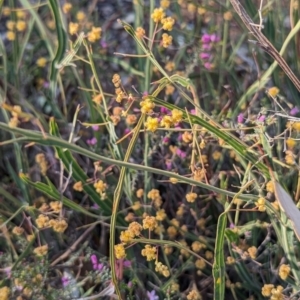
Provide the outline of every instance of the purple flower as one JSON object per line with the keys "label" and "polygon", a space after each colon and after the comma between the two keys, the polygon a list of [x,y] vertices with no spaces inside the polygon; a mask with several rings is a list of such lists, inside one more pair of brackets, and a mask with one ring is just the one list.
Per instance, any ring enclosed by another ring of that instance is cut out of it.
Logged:
{"label": "purple flower", "polygon": [[46,80],[43,84],[43,87],[46,89],[48,89],[50,85],[51,84],[47,81]]}
{"label": "purple flower", "polygon": [[147,291],[147,295],[149,300],[159,300],[159,298],[156,294],[154,290],[150,291],[152,292]]}
{"label": "purple flower", "polygon": [[232,223],[230,223],[230,227],[229,225],[230,229],[236,228],[234,227],[236,226]]}
{"label": "purple flower", "polygon": [[260,122],[264,122],[266,118],[266,116],[265,115],[261,115],[257,120]]}
{"label": "purple flower", "polygon": [[210,51],[212,49],[212,45],[210,44],[203,44],[202,47],[202,49],[206,51]]}
{"label": "purple flower", "polygon": [[99,206],[95,203],[90,207],[94,209],[99,209]]}
{"label": "purple flower", "polygon": [[96,144],[97,142],[97,140],[94,136],[92,139],[88,139],[87,142],[87,144],[92,146]]}
{"label": "purple flower", "polygon": [[128,285],[129,288],[132,288],[133,284],[132,285],[132,281],[129,281],[127,285]]}
{"label": "purple flower", "polygon": [[144,91],[143,94],[143,96],[148,96],[149,95],[148,91]]}
{"label": "purple flower", "polygon": [[176,150],[176,154],[181,158],[183,159],[186,158],[186,152],[182,151],[181,149],[177,148]]}
{"label": "purple flower", "polygon": [[165,162],[167,170],[171,170],[172,168],[172,161],[170,160],[168,160]]}
{"label": "purple flower", "polygon": [[293,116],[299,113],[300,111],[298,107],[295,107],[290,110],[290,115]]}
{"label": "purple flower", "polygon": [[100,44],[102,47],[103,48],[107,48],[108,46],[107,42],[103,40],[102,41],[101,39]]}
{"label": "purple flower", "polygon": [[161,107],[160,110],[161,113],[164,114],[169,114],[170,112],[170,110],[164,107]]}
{"label": "purple flower", "polygon": [[240,124],[244,122],[244,115],[245,114],[241,113],[237,116],[237,122]]}
{"label": "purple flower", "polygon": [[211,36],[208,34],[204,34],[201,39],[202,43],[205,43],[206,44],[211,42]]}
{"label": "purple flower", "polygon": [[196,115],[196,109],[191,109],[190,112],[192,115]]}
{"label": "purple flower", "polygon": [[7,278],[11,278],[11,267],[6,267],[4,270],[6,274]]}
{"label": "purple flower", "polygon": [[65,277],[63,277],[61,278],[62,284],[64,287],[68,285],[69,283],[69,279]]}
{"label": "purple flower", "polygon": [[101,264],[97,264],[96,269],[100,271],[103,269],[104,265],[103,263],[99,263]]}
{"label": "purple flower", "polygon": [[126,268],[130,268],[131,266],[131,261],[129,260],[124,260],[123,262],[123,266]]}
{"label": "purple flower", "polygon": [[98,131],[99,129],[99,125],[92,125],[92,128],[94,131]]}
{"label": "purple flower", "polygon": [[206,53],[204,52],[200,54],[200,58],[204,60],[206,60],[210,58],[211,57],[210,53]]}
{"label": "purple flower", "polygon": [[92,263],[93,265],[94,263],[94,265],[98,263],[98,260],[96,255],[94,254],[92,255],[91,255],[90,259]]}
{"label": "purple flower", "polygon": [[211,70],[213,66],[211,63],[207,62],[205,64],[204,62],[204,66],[207,70]]}
{"label": "purple flower", "polygon": [[128,139],[130,140],[132,137],[132,131],[128,128],[127,127],[124,131],[124,135],[127,136]]}
{"label": "purple flower", "polygon": [[163,139],[163,142],[164,144],[168,144],[170,142],[170,138],[167,136],[166,135]]}
{"label": "purple flower", "polygon": [[211,42],[214,42],[215,43],[220,41],[220,37],[216,34],[215,33],[211,35],[210,34],[210,38]]}

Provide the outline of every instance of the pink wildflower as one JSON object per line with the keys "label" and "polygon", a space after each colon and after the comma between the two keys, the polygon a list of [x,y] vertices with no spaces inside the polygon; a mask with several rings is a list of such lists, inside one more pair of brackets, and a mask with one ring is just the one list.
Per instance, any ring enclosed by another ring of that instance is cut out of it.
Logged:
{"label": "pink wildflower", "polygon": [[208,34],[204,34],[201,39],[202,43],[205,43],[206,44],[211,42],[211,36]]}

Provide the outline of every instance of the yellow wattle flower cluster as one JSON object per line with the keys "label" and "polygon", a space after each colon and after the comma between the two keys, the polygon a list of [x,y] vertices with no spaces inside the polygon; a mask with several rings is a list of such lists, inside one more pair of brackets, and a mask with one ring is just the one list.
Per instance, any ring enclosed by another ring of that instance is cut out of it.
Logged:
{"label": "yellow wattle flower cluster", "polygon": [[117,98],[116,96],[116,100],[119,104],[121,102],[125,95],[125,94],[121,87],[121,79],[119,75],[120,74],[114,74],[113,77],[112,81],[115,87],[115,91]]}
{"label": "yellow wattle flower cluster", "polygon": [[[15,21],[9,20],[6,22],[6,27],[8,30],[6,33],[6,38],[10,41],[14,41],[16,38],[16,33],[19,32],[23,32],[26,30],[27,26],[26,20],[25,22],[24,19],[26,16],[25,12],[20,10],[19,9],[16,13],[18,19],[15,23]],[[10,13],[10,9],[8,8],[7,7],[7,11],[3,11],[3,14],[7,13],[7,17]]]}
{"label": "yellow wattle flower cluster", "polygon": [[161,274],[165,277],[169,277],[170,276],[170,272],[167,266],[162,264],[161,262],[155,262],[155,271]]}
{"label": "yellow wattle flower cluster", "polygon": [[40,229],[45,228],[50,226],[49,223],[49,217],[45,215],[42,214],[41,213],[35,221],[37,225],[38,228]]}
{"label": "yellow wattle flower cluster", "polygon": [[20,124],[19,117],[19,116],[22,112],[22,110],[20,106],[19,105],[15,105],[14,107],[13,105],[13,108],[11,112],[12,116],[12,117],[9,121],[8,125],[11,127],[16,127]]}
{"label": "yellow wattle flower cluster", "polygon": [[106,187],[107,189],[107,184],[102,181],[103,180],[98,180],[98,181],[94,183],[94,189],[95,187],[97,194],[98,192],[103,200],[105,196]]}
{"label": "yellow wattle flower cluster", "polygon": [[153,113],[153,108],[154,110],[155,105],[151,99],[149,98],[147,98],[140,102],[141,110],[141,112],[144,114],[149,114]]}
{"label": "yellow wattle flower cluster", "polygon": [[100,40],[101,36],[102,29],[100,28],[102,27],[92,27],[92,30],[87,34],[87,38],[89,42],[93,43],[99,40]]}
{"label": "yellow wattle flower cluster", "polygon": [[79,29],[79,24],[77,23],[70,22],[69,25],[69,33],[70,35],[74,35],[74,34],[78,33]]}
{"label": "yellow wattle flower cluster", "polygon": [[283,296],[282,292],[284,288],[281,286],[280,285],[275,288],[273,284],[266,284],[262,287],[262,291],[261,292],[264,297],[271,297],[272,300],[280,300],[284,299],[284,294]]}
{"label": "yellow wattle flower cluster", "polygon": [[173,28],[173,24],[174,26],[175,20],[171,17],[166,17],[168,18],[163,18],[161,21],[161,22],[163,25],[163,29],[169,31],[171,31]]}
{"label": "yellow wattle flower cluster", "polygon": [[[41,213],[35,221],[37,225],[38,228],[41,229],[49,227],[52,227],[53,230],[60,233],[64,232],[67,229],[68,225],[66,221],[64,220],[58,220],[52,219],[50,220],[48,216],[42,214]],[[58,209],[59,205],[55,208]]]}
{"label": "yellow wattle flower cluster", "polygon": [[76,182],[73,186],[73,188],[75,191],[82,192],[83,190],[83,185],[81,181],[78,181],[80,182]]}
{"label": "yellow wattle flower cluster", "polygon": [[135,32],[136,36],[140,39],[144,37],[145,35],[145,31],[142,27],[138,27]]}
{"label": "yellow wattle flower cluster", "polygon": [[[173,28],[175,21],[172,17],[165,17],[164,7],[165,8],[166,8],[170,5],[170,1],[161,1],[161,7],[154,9],[153,13],[151,15],[152,20],[157,24],[160,23],[162,24],[162,29],[166,30],[167,31],[171,31]],[[161,43],[164,48],[166,48],[172,44],[172,37],[165,33],[163,33]],[[135,33],[138,35],[139,39],[141,35],[141,30],[140,30]]]}
{"label": "yellow wattle flower cluster", "polygon": [[159,122],[158,118],[154,117],[151,117],[149,116],[146,121],[145,124],[146,129],[153,132],[157,130],[159,126]]}
{"label": "yellow wattle flower cluster", "polygon": [[45,256],[48,252],[48,245],[45,245],[38,247],[33,250],[33,251],[37,256],[42,257],[40,256]]}
{"label": "yellow wattle flower cluster", "polygon": [[65,3],[62,8],[62,10],[64,14],[68,14],[71,10],[72,8],[72,4],[70,3]]}
{"label": "yellow wattle flower cluster", "polygon": [[118,244],[114,246],[114,250],[116,258],[117,259],[122,259],[126,257],[126,254],[124,244]]}
{"label": "yellow wattle flower cluster", "polygon": [[198,197],[196,193],[192,192],[191,192],[187,194],[186,193],[186,198],[187,202],[194,203],[197,198]]}
{"label": "yellow wattle flower cluster", "polygon": [[47,167],[48,169],[48,164],[44,154],[42,153],[40,153],[36,155],[35,158],[36,163],[39,165],[42,175],[46,175]]}
{"label": "yellow wattle flower cluster", "polygon": [[289,265],[283,264],[281,266],[280,264],[279,271],[279,276],[282,280],[286,280],[289,275],[291,270]]}
{"label": "yellow wattle flower cluster", "polygon": [[157,211],[156,214],[156,220],[159,221],[163,221],[167,216],[164,209],[161,209]]}
{"label": "yellow wattle flower cluster", "polygon": [[163,33],[162,36],[162,46],[165,48],[169,47],[172,43],[173,37],[167,34],[168,33]]}
{"label": "yellow wattle flower cluster", "polygon": [[61,211],[62,207],[62,202],[58,201],[51,201],[49,205],[50,205],[50,207],[53,211],[55,213],[59,213]]}
{"label": "yellow wattle flower cluster", "polygon": [[154,9],[153,14],[152,12],[151,17],[155,23],[157,23],[161,21],[165,16],[165,13],[163,8],[161,7],[159,8]]}
{"label": "yellow wattle flower cluster", "polygon": [[0,288],[0,293],[1,297],[0,299],[3,300],[8,300],[11,292],[9,288],[6,286]]}
{"label": "yellow wattle flower cluster", "polygon": [[[169,128],[182,121],[183,117],[183,112],[177,109],[173,109],[171,112],[171,115],[166,115],[162,117],[161,121],[156,117],[154,117],[148,116],[146,121],[145,124],[146,129],[153,132],[157,130],[159,126],[167,128]],[[155,105],[151,100],[150,98],[147,98],[140,103],[141,108],[141,112],[145,114],[149,114],[153,113],[153,108],[154,110]]]}
{"label": "yellow wattle flower cluster", "polygon": [[49,221],[49,225],[52,227],[55,232],[62,233],[67,229],[68,225],[66,221],[64,220],[55,220],[53,219]]}
{"label": "yellow wattle flower cluster", "polygon": [[260,197],[255,204],[256,204],[257,207],[259,211],[264,212],[266,210],[265,201],[266,201],[265,198],[261,197]]}
{"label": "yellow wattle flower cluster", "polygon": [[142,231],[142,226],[137,222],[131,222],[127,230],[123,231],[121,231],[120,237],[120,241],[125,244],[129,243],[132,239],[140,235],[141,229]]}
{"label": "yellow wattle flower cluster", "polygon": [[24,232],[24,228],[17,226],[15,226],[12,231],[12,233],[18,236],[22,235]]}
{"label": "yellow wattle flower cluster", "polygon": [[156,247],[151,247],[151,245],[147,244],[143,250],[142,248],[141,254],[146,257],[147,261],[155,260],[156,258]]}
{"label": "yellow wattle flower cluster", "polygon": [[153,231],[158,225],[155,217],[151,216],[145,216],[145,218],[143,220],[143,228],[146,229],[150,229],[148,230]]}

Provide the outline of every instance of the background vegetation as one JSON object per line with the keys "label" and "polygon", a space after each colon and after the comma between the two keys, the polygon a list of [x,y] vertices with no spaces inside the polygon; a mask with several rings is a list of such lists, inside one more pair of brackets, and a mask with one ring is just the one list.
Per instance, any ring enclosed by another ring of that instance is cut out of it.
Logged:
{"label": "background vegetation", "polygon": [[[0,141],[0,299],[189,299],[298,299],[300,287],[299,252],[300,220],[297,204],[300,197],[299,140],[300,127],[298,90],[261,44],[256,42],[229,1],[152,0],[116,1],[0,1],[1,14]],[[262,2],[253,0],[240,2],[258,27],[297,75],[299,66],[299,0]]]}

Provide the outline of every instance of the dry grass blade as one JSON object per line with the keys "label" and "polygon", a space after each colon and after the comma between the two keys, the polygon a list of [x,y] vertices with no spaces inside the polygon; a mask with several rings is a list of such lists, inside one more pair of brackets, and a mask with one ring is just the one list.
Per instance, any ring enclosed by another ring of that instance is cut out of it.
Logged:
{"label": "dry grass blade", "polygon": [[238,0],[230,0],[230,1],[234,8],[237,13],[247,28],[253,35],[257,40],[257,44],[275,60],[285,73],[290,79],[298,90],[300,92],[300,82],[296,75],[293,72],[289,66],[279,53],[271,43],[264,35],[259,28],[252,20]]}

